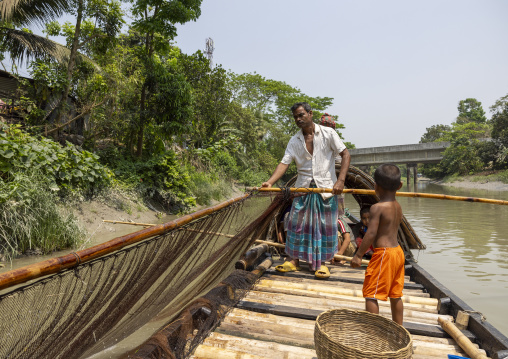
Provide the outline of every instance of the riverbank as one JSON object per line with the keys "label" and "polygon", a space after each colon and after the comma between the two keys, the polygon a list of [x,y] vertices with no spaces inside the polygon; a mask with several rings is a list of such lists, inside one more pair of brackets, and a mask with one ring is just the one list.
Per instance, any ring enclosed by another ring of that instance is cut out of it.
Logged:
{"label": "riverbank", "polygon": [[[73,201],[65,206],[64,211],[73,213],[77,220],[78,225],[85,233],[85,237],[82,243],[76,248],[68,248],[45,255],[37,248],[15,258],[11,260],[6,256],[0,256],[0,273],[55,257],[61,256],[76,250],[82,250],[108,241],[112,239],[144,229],[145,225],[166,223],[184,214],[173,214],[165,213],[155,204],[147,204],[139,197],[119,192],[110,192],[106,195],[93,200],[79,201]],[[209,205],[197,206],[190,209],[191,212],[214,205],[225,200],[238,197],[243,194],[242,190],[232,185],[229,195],[220,201],[212,200]],[[109,221],[118,221],[118,223],[113,223]]]}
{"label": "riverbank", "polygon": [[445,186],[455,187],[469,189],[477,189],[493,191],[508,191],[508,184],[500,181],[491,181],[487,179],[483,181],[472,180],[467,178],[461,178],[460,180],[456,180],[449,182],[442,180],[433,180],[430,182],[437,184]]}
{"label": "riverbank", "polygon": [[[86,230],[87,236],[84,243],[80,245],[80,249],[86,248],[109,240],[117,237],[140,230],[147,227],[140,224],[157,224],[164,223],[179,217],[179,214],[174,214],[162,213],[163,209],[151,204],[146,205],[139,199],[134,199],[118,194],[114,197],[111,197],[106,200],[100,200],[86,201],[77,205],[73,210],[78,220],[79,225]],[[233,186],[228,197],[223,199],[222,201],[239,196],[244,193],[238,188]],[[217,204],[221,201],[212,200],[209,205],[193,207],[190,211],[191,212]],[[128,222],[133,224],[117,223],[112,223],[109,221]]]}

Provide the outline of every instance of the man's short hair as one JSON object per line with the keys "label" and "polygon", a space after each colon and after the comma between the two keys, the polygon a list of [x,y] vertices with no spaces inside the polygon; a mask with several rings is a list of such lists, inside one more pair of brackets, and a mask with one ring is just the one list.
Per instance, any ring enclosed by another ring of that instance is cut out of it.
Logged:
{"label": "man's short hair", "polygon": [[401,182],[401,173],[399,167],[395,165],[391,164],[383,164],[377,168],[374,174],[374,178],[376,183],[381,187],[386,190],[392,191],[396,191],[398,189]]}
{"label": "man's short hair", "polygon": [[312,110],[310,105],[308,103],[304,102],[297,102],[299,103],[295,103],[291,108],[291,112],[293,113],[297,108],[301,107],[305,108],[304,109],[307,113],[311,111]]}

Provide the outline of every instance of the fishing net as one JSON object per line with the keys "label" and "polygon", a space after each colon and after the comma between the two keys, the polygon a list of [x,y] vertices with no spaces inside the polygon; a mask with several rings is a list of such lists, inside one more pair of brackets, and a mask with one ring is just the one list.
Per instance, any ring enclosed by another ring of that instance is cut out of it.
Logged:
{"label": "fishing net", "polygon": [[[1,335],[0,358],[86,358],[113,346],[130,335],[161,312],[165,313],[166,323],[171,322],[195,298],[208,294],[183,312],[188,312],[186,325],[210,321],[205,327],[212,327],[220,315],[210,317],[210,312],[217,311],[217,307],[230,305],[237,299],[236,289],[247,289],[255,280],[253,276],[244,271],[235,272],[234,263],[249,247],[255,239],[265,239],[271,218],[280,205],[282,200],[273,200],[274,196],[257,194],[248,197],[187,224],[151,238],[146,239],[112,253],[17,288],[4,290],[0,296],[0,331]],[[171,344],[175,347],[190,347],[185,340]],[[156,351],[150,350],[145,351],[147,356]]]}

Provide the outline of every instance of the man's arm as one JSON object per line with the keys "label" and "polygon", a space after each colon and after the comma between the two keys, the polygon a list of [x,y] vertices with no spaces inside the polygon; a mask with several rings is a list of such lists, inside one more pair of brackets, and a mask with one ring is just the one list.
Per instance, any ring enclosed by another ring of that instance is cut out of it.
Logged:
{"label": "man's arm", "polygon": [[381,209],[377,207],[379,206],[373,205],[370,210],[370,217],[369,222],[368,229],[364,236],[361,244],[351,262],[351,267],[355,268],[360,266],[362,258],[365,253],[370,247],[374,242],[377,236],[379,226],[381,211]]}
{"label": "man's arm", "polygon": [[340,154],[340,155],[342,159],[341,163],[341,167],[338,178],[336,183],[334,184],[332,193],[336,195],[341,194],[344,188],[344,184],[345,180],[349,167],[351,158],[349,153],[347,149],[344,149]]}
{"label": "man's arm", "polygon": [[269,180],[263,183],[261,187],[266,187],[270,188],[275,183],[282,177],[288,168],[289,166],[288,164],[280,163],[279,163]]}

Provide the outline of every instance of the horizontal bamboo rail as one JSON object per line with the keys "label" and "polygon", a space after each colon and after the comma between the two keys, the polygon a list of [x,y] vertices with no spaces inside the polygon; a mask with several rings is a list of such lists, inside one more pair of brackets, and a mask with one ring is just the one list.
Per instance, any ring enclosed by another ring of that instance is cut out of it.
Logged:
{"label": "horizontal bamboo rail", "polygon": [[0,290],[41,277],[59,272],[61,271],[95,259],[151,237],[162,234],[170,230],[177,228],[197,219],[213,213],[227,207],[232,204],[247,198],[250,194],[245,194],[241,196],[181,217],[172,221],[147,228],[124,236],[118,237],[109,241],[89,248],[51,259],[6,272],[0,275]]}
{"label": "horizontal bamboo rail", "polygon": [[[411,192],[397,192],[395,196],[404,197],[409,197],[433,199],[450,200],[472,202],[484,203],[500,205],[508,205],[508,201],[483,198],[459,196],[455,196],[438,194]],[[332,193],[332,189],[326,188],[288,188],[292,192],[317,193]],[[357,189],[344,189],[342,193],[361,195],[376,195],[375,190]],[[246,187],[246,191],[275,192],[280,192],[285,190],[281,188],[250,187]]]}

